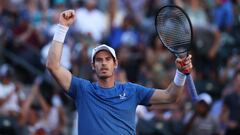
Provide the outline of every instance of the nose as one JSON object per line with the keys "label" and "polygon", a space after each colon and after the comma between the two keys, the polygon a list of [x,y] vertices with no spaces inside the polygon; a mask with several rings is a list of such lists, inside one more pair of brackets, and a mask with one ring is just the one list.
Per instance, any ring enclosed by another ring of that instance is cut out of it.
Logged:
{"label": "nose", "polygon": [[104,59],[102,62],[102,65],[106,65],[107,63],[106,59],[105,61]]}

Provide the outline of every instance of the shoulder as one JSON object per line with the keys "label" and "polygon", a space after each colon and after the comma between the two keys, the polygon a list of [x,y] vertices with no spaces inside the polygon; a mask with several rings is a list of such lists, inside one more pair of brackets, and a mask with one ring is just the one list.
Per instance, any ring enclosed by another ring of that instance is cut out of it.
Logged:
{"label": "shoulder", "polygon": [[142,85],[130,82],[127,82],[123,84],[122,83],[122,87],[132,89],[130,90],[140,91],[138,90],[142,91],[141,90],[151,89],[153,88],[148,88]]}
{"label": "shoulder", "polygon": [[136,84],[131,82],[128,82],[124,83],[120,83],[117,85],[124,87],[135,87],[139,84]]}
{"label": "shoulder", "polygon": [[[85,91],[91,88],[92,86],[91,82],[87,80],[77,77],[73,75],[71,81],[71,83],[70,87],[68,91],[68,93],[71,97],[76,98],[76,95],[82,95],[83,91]],[[79,92],[80,91],[82,92]]]}
{"label": "shoulder", "polygon": [[78,84],[76,85],[81,85],[85,86],[91,84],[91,82],[90,81],[76,76],[72,76],[72,78],[71,83]]}
{"label": "shoulder", "polygon": [[84,79],[74,75],[73,74],[72,79],[74,79],[78,81],[91,82],[88,80]]}

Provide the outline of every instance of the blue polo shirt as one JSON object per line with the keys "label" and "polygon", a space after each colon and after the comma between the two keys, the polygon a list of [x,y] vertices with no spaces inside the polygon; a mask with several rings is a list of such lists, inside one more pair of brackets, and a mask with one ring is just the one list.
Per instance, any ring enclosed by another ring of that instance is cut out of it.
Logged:
{"label": "blue polo shirt", "polygon": [[127,83],[123,84],[116,82],[115,83],[114,87],[110,88],[103,88],[98,85],[98,83],[91,83],[90,81],[79,78],[73,76],[71,81],[71,85],[68,94],[72,97],[75,102],[76,107],[78,112],[78,134],[81,135],[135,135],[136,133],[135,116],[135,112],[137,105],[147,105],[155,89],[149,88],[144,87],[133,83]]}

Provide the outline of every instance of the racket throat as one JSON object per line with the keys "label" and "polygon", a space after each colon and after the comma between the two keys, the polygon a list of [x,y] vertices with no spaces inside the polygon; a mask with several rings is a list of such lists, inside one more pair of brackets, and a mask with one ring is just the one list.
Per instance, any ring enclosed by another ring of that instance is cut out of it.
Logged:
{"label": "racket throat", "polygon": [[180,53],[175,53],[175,56],[178,58],[182,58],[180,59],[185,58],[189,55],[187,51],[186,52]]}

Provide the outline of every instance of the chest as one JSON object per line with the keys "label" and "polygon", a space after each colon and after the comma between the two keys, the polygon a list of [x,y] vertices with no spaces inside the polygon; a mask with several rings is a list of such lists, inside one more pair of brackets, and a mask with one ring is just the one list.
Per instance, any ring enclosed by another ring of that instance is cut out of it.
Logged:
{"label": "chest", "polygon": [[108,92],[110,91],[104,92],[98,92],[94,91],[86,92],[84,96],[80,99],[79,100],[77,107],[79,110],[90,111],[87,113],[91,113],[95,115],[104,116],[114,116],[119,117],[123,116],[126,118],[132,118],[129,116],[134,116],[135,114],[136,107],[137,105],[136,98],[135,94],[127,90],[120,90],[118,91],[114,91]]}

